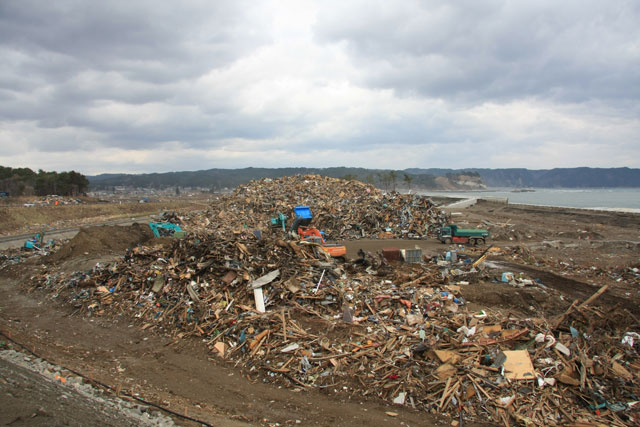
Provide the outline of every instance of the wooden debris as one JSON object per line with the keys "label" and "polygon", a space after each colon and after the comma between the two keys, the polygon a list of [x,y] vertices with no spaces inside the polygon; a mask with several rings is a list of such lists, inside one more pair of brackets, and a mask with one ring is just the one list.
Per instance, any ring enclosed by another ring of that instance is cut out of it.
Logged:
{"label": "wooden debris", "polygon": [[[214,353],[248,370],[263,372],[270,381],[297,388],[317,388],[374,397],[423,410],[446,413],[460,423],[471,420],[508,425],[563,425],[589,421],[612,425],[637,423],[639,387],[636,374],[640,367],[637,346],[622,344],[623,330],[590,327],[593,319],[606,326],[609,314],[592,305],[607,289],[605,285],[580,305],[577,300],[555,321],[484,310],[470,314],[460,293],[468,286],[476,286],[471,265],[460,266],[465,285],[452,283],[453,271],[433,263],[414,264],[400,270],[374,254],[356,262],[329,260],[313,251],[313,246],[292,241],[281,231],[264,230],[269,217],[279,212],[286,213],[297,204],[311,204],[316,221],[314,225],[336,238],[359,238],[379,235],[425,237],[444,217],[426,197],[411,195],[384,195],[368,185],[312,176],[257,181],[242,187],[190,222],[198,231],[165,247],[138,247],[127,253],[123,262],[98,266],[89,272],[44,276],[33,283],[78,307],[86,315],[99,316],[114,313],[131,313],[141,328],[167,331],[176,343],[189,336],[204,340]],[[260,290],[263,307],[257,307],[253,292]],[[606,402],[596,419],[593,407]],[[348,322],[344,322],[345,307],[349,308]],[[263,231],[257,239],[254,228]]]}

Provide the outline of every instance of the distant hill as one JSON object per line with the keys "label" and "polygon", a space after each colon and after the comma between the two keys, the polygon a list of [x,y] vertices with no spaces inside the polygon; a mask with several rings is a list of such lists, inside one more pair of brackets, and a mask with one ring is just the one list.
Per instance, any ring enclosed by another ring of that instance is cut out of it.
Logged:
{"label": "distant hill", "polygon": [[473,189],[485,187],[477,173],[463,174],[452,173],[442,179],[426,173],[411,174],[401,171],[340,167],[333,168],[275,168],[211,169],[207,170],[143,174],[105,174],[88,177],[92,190],[108,190],[121,186],[137,188],[146,188],[165,189],[175,187],[207,188],[213,190],[232,189],[253,179],[266,178],[276,178],[284,176],[314,174],[347,179],[355,179],[375,185],[386,190],[418,188],[427,189]]}
{"label": "distant hill", "polygon": [[640,187],[640,169],[620,168],[601,169],[593,168],[571,168],[544,170],[512,169],[411,169],[393,171],[378,169],[335,167],[333,168],[261,168],[221,169],[143,174],[106,174],[88,177],[91,190],[108,190],[119,186],[163,189],[175,187],[196,187],[214,190],[232,189],[253,179],[264,178],[274,178],[302,174],[318,174],[337,178],[356,179],[373,184],[384,189],[400,188],[453,190],[458,189],[481,189],[486,187],[543,188],[573,188]]}
{"label": "distant hill", "polygon": [[[596,168],[581,167],[577,168],[559,168],[547,170],[511,169],[463,169],[469,171],[477,172],[488,187],[541,188],[633,188],[640,187],[640,169],[622,168]],[[459,173],[464,170],[439,169],[406,169],[405,172],[418,175],[423,173],[428,175],[443,176],[449,173]]]}
{"label": "distant hill", "polygon": [[333,168],[254,168],[232,169],[214,169],[194,171],[142,174],[105,174],[88,177],[92,190],[102,190],[120,186],[143,188],[197,187],[218,190],[226,188],[232,189],[253,179],[266,178],[275,178],[303,174],[316,174],[338,178],[355,179],[373,184],[386,189],[413,187],[426,188],[437,188],[434,175],[424,174],[406,176],[400,171],[373,169],[338,167]]}

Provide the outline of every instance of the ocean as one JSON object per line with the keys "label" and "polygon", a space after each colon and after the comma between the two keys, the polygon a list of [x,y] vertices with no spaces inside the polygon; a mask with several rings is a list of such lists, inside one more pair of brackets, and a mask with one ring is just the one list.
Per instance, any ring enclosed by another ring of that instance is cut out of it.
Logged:
{"label": "ocean", "polygon": [[416,191],[416,193],[426,195],[449,197],[476,198],[507,198],[509,203],[518,204],[578,208],[617,211],[635,212],[640,213],[640,188],[584,189],[535,189],[529,192],[515,192],[511,189],[500,188],[483,191]]}

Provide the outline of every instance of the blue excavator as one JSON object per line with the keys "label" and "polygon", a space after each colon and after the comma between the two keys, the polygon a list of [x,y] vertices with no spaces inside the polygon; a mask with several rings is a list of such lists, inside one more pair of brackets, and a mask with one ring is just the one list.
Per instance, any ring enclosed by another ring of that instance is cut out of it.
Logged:
{"label": "blue excavator", "polygon": [[179,238],[185,236],[185,231],[181,230],[179,225],[167,222],[149,222],[149,226],[151,229],[155,237],[172,237]]}

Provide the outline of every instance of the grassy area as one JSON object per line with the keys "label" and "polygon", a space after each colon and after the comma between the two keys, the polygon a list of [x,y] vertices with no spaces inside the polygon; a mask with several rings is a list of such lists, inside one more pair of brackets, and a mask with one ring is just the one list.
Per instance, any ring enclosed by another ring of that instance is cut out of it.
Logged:
{"label": "grassy area", "polygon": [[204,209],[208,204],[208,199],[202,198],[195,199],[191,198],[175,198],[159,201],[153,201],[149,203],[139,203],[135,201],[115,201],[108,203],[102,203],[50,206],[0,206],[0,215],[2,227],[0,231],[0,235],[7,235],[28,233],[33,231],[57,229],[104,222],[110,220],[123,218],[144,216],[165,211],[178,211]]}

